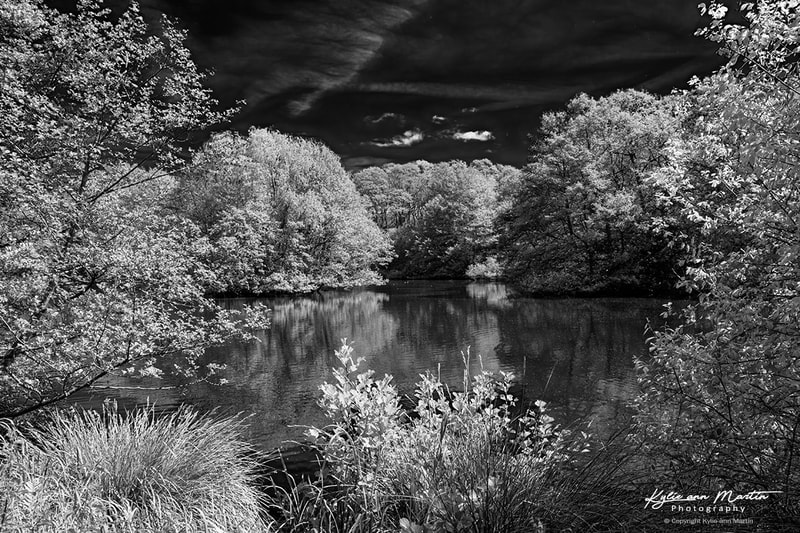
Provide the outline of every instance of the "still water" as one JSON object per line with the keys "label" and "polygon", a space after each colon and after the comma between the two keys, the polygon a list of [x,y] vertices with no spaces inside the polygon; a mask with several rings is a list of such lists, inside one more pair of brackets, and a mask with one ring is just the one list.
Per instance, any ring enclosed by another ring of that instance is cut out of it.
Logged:
{"label": "still water", "polygon": [[[169,386],[160,390],[130,388],[102,390],[80,398],[80,404],[94,405],[109,394],[125,407],[150,402],[160,409],[169,409],[186,402],[205,410],[216,408],[222,413],[249,413],[251,440],[267,450],[302,438],[304,425],[324,425],[325,421],[317,405],[320,384],[331,377],[331,369],[338,363],[333,353],[345,337],[378,375],[391,374],[401,393],[412,394],[420,374],[431,370],[456,389],[463,379],[464,367],[462,352],[470,351],[470,372],[479,372],[482,365],[486,370],[514,372],[518,391],[526,400],[541,399],[547,401],[558,421],[566,425],[593,419],[594,430],[603,434],[626,415],[625,402],[636,390],[633,359],[647,354],[645,329],[648,321],[658,327],[665,300],[620,298],[582,299],[541,299],[514,297],[504,284],[451,281],[393,281],[385,286],[344,291],[328,291],[305,297],[284,297],[265,300],[271,310],[271,328],[258,333],[258,342],[232,343],[206,351],[205,359],[227,364],[222,374],[229,384],[220,387],[204,383],[186,384],[172,378],[150,383],[114,381],[113,386]],[[231,309],[243,306],[249,299],[229,299],[222,302]]]}

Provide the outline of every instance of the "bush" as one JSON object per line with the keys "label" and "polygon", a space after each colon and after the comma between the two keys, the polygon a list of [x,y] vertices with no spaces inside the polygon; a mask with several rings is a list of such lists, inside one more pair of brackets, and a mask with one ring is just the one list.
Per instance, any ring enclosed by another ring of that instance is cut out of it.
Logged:
{"label": "bush", "polygon": [[261,503],[259,493],[251,482],[255,466],[249,445],[240,439],[241,422],[235,419],[214,420],[200,416],[190,408],[182,408],[168,416],[157,417],[152,408],[125,415],[110,407],[102,414],[91,411],[56,412],[42,430],[35,430],[6,425],[0,445],[0,508],[4,509],[0,522],[0,531],[178,531],[261,532],[267,529],[259,514]]}
{"label": "bush", "polygon": [[[516,399],[509,392],[513,375],[504,372],[498,377],[485,372],[471,378],[465,370],[463,392],[453,392],[431,373],[423,376],[416,391],[416,406],[405,412],[390,376],[375,380],[371,371],[356,373],[362,359],[354,359],[352,348],[345,344],[336,354],[345,368],[334,370],[334,383],[323,384],[321,405],[333,424],[323,429],[310,427],[309,432],[324,459],[321,477],[316,483],[299,483],[273,503],[283,514],[283,530],[376,531],[543,531],[554,522],[577,524],[574,509],[563,513],[580,490],[564,481],[560,472],[572,471],[568,464],[574,453],[585,452],[586,434],[571,438],[569,432],[556,426],[541,401],[517,417]],[[603,500],[595,493],[595,502]]]}
{"label": "bush", "polygon": [[800,531],[800,463],[796,460],[800,447],[800,272],[798,231],[800,216],[797,188],[800,178],[800,105],[796,97],[800,79],[795,57],[800,16],[796,2],[764,0],[739,4],[738,14],[719,1],[700,5],[712,20],[698,33],[719,44],[731,61],[711,77],[697,82],[687,100],[692,112],[685,124],[689,141],[681,150],[680,182],[673,203],[681,206],[682,216],[698,222],[702,238],[695,246],[680,284],[699,294],[698,301],[681,313],[684,324],[655,334],[650,356],[638,363],[641,393],[637,400],[639,438],[646,444],[653,469],[662,472],[665,483],[711,493],[718,490],[782,490],[758,509],[759,527],[773,531]]}

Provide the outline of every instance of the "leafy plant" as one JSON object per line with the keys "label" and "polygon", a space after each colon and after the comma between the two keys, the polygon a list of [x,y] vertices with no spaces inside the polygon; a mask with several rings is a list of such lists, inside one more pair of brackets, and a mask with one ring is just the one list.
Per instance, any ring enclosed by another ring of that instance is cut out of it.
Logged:
{"label": "leafy plant", "polygon": [[422,377],[416,392],[416,406],[406,413],[389,375],[376,380],[371,371],[357,373],[362,360],[354,357],[352,347],[345,344],[336,353],[344,368],[333,369],[334,382],[323,384],[321,405],[332,422],[329,427],[308,429],[324,459],[320,481],[305,488],[314,494],[304,508],[304,516],[318,517],[339,506],[349,509],[350,522],[341,530],[464,531],[541,531],[546,513],[547,488],[543,483],[550,473],[564,465],[570,453],[578,448],[579,439],[568,439],[568,432],[557,427],[541,401],[518,417],[512,414],[517,401],[509,392],[512,376],[506,373],[497,377],[485,372],[471,378],[465,371],[463,392],[453,392],[431,373]]}
{"label": "leafy plant", "polygon": [[682,109],[676,97],[660,97],[633,90],[625,90],[597,99],[581,94],[570,100],[565,111],[543,115],[539,140],[532,145],[529,159],[508,208],[499,218],[500,247],[509,279],[531,292],[570,293],[628,290],[646,293],[673,289],[683,250],[671,244],[686,225],[673,205],[664,199],[679,181],[676,175],[662,170],[670,167],[674,143],[680,138]]}
{"label": "leafy plant", "polygon": [[375,269],[389,261],[391,254],[387,237],[368,216],[365,204],[337,156],[322,144],[264,129],[252,129],[246,137],[230,133],[217,134],[195,155],[194,164],[179,174],[179,185],[174,192],[173,202],[178,211],[198,224],[210,245],[204,264],[216,274],[209,287],[213,292],[254,294],[273,292],[309,292],[324,287],[348,287],[382,282]]}
{"label": "leafy plant", "polygon": [[651,449],[652,462],[667,479],[713,489],[781,490],[780,502],[766,511],[774,521],[797,527],[797,491],[800,475],[796,457],[800,448],[800,329],[800,284],[798,226],[800,212],[797,122],[800,115],[797,66],[798,2],[760,1],[740,4],[741,23],[730,23],[727,7],[717,2],[701,6],[712,18],[701,34],[719,43],[731,61],[715,75],[696,83],[691,96],[695,111],[688,124],[699,141],[685,151],[681,188],[675,196],[687,217],[700,222],[705,240],[694,249],[684,284],[701,292],[700,301],[684,313],[685,326],[656,333],[650,358],[639,363],[643,392],[638,401],[641,438]]}
{"label": "leafy plant", "polygon": [[501,266],[496,257],[491,256],[480,262],[474,262],[467,268],[466,275],[469,279],[486,280],[497,280],[501,278],[503,274]]}
{"label": "leafy plant", "polygon": [[381,167],[371,167],[354,174],[353,180],[361,193],[369,200],[369,212],[382,228],[389,230],[397,256],[388,268],[406,277],[438,277],[463,278],[471,263],[495,251],[497,239],[494,222],[501,204],[505,204],[509,189],[514,186],[519,171],[512,167],[492,163],[486,160],[477,160],[469,164],[459,161],[436,163],[421,161],[405,164],[388,164]]}

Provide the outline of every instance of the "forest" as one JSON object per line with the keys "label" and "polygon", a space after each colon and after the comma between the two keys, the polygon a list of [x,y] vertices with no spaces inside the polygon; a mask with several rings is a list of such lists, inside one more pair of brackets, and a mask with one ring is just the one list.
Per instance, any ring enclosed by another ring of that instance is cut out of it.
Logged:
{"label": "forest", "polygon": [[[664,529],[660,515],[641,509],[643,487],[681,487],[691,493],[774,491],[773,505],[754,517],[774,531],[796,530],[800,465],[800,144],[799,1],[764,0],[741,4],[735,14],[719,2],[699,5],[707,23],[699,35],[718,44],[728,63],[715,72],[665,96],[628,89],[601,96],[578,94],[561,110],[543,115],[539,132],[532,132],[527,163],[520,169],[486,160],[396,163],[347,171],[333,151],[318,141],[265,128],[230,132],[224,128],[237,109],[220,109],[186,46],[187,33],[167,18],[152,28],[136,5],[114,15],[98,0],[81,0],[75,12],[58,12],[38,0],[0,0],[0,501],[0,530],[97,530],[360,531],[491,531],[492,517],[507,516],[503,531],[546,531],[582,527],[588,531],[633,531],[643,521]],[[433,375],[422,380],[413,422],[405,419],[392,383],[359,373],[359,362],[347,344],[337,353],[342,364],[320,400],[333,425],[313,432],[339,491],[328,491],[327,479],[261,494],[256,467],[235,421],[209,421],[185,409],[165,419],[142,413],[68,414],[58,403],[112,375],[159,377],[166,369],[219,385],[216,365],[200,363],[203,350],[269,325],[267,310],[257,304],[235,312],[220,305],[218,296],[300,293],[381,283],[387,279],[501,279],[534,296],[669,295],[692,299],[676,327],[651,332],[650,355],[636,362],[640,388],[630,429],[611,444],[559,429],[540,404],[515,417],[507,377],[479,376],[450,400]],[[111,442],[110,462],[126,449],[147,465],[167,441],[176,482],[150,483],[153,470],[106,479],[125,467],[86,460],[91,439]],[[202,444],[182,464],[172,456],[193,438]],[[481,457],[477,465],[458,462],[464,456]],[[86,492],[66,495],[71,482]],[[577,504],[591,491],[595,504]],[[188,493],[199,495],[195,503],[180,501]]]}

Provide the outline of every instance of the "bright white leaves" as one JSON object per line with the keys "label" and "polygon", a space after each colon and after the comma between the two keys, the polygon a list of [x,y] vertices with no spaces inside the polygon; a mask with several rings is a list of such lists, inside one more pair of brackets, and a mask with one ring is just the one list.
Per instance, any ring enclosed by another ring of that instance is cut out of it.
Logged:
{"label": "bright white leaves", "polygon": [[157,35],[144,21],[135,5],[112,19],[100,0],[82,0],[73,14],[63,14],[30,0],[0,0],[0,85],[0,258],[0,359],[0,416],[11,416],[67,395],[117,369],[157,377],[164,371],[164,358],[177,357],[175,371],[204,377],[218,368],[204,368],[197,358],[204,346],[221,342],[238,331],[231,316],[203,297],[203,281],[209,274],[198,260],[205,248],[194,227],[166,209],[167,173],[181,162],[176,156],[186,135],[226,116],[212,110],[214,103],[182,42],[186,35],[164,20]]}
{"label": "bright white leaves", "polygon": [[702,16],[708,14],[715,20],[723,19],[727,13],[728,9],[725,5],[714,2],[707,7],[705,3],[697,4]]}

